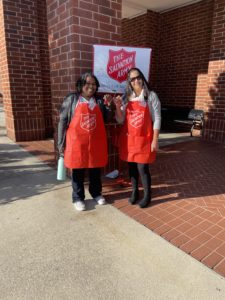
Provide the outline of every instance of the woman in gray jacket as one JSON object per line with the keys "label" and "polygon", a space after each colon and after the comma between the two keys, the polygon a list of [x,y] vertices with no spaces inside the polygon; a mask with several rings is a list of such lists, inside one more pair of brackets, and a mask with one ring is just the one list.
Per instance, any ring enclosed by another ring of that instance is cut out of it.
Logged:
{"label": "woman in gray jacket", "polygon": [[137,68],[133,68],[129,70],[127,77],[126,93],[123,97],[117,96],[114,100],[116,107],[116,119],[118,123],[122,124],[122,128],[119,140],[119,151],[120,159],[128,162],[129,174],[132,186],[132,193],[129,201],[132,205],[137,202],[139,198],[139,190],[138,186],[139,182],[139,175],[140,175],[144,191],[144,195],[138,205],[142,208],[148,206],[151,201],[151,176],[149,168],[149,164],[154,162],[156,156],[156,152],[158,148],[158,139],[161,123],[161,107],[160,102],[156,94],[150,88],[142,72]]}

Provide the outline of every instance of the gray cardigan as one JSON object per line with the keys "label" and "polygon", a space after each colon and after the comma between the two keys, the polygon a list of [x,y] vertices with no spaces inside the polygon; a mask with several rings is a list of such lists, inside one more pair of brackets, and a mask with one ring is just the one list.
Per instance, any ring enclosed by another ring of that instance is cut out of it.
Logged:
{"label": "gray cardigan", "polygon": [[[151,91],[147,101],[149,108],[153,125],[153,130],[156,129],[160,130],[161,124],[161,105],[158,97],[156,93],[152,91]],[[125,103],[122,108],[123,114],[123,115],[122,119],[120,119],[116,118],[117,122],[121,124],[124,122],[125,116],[126,107],[127,103]],[[140,96],[140,101],[144,101],[143,100]],[[132,101],[132,100],[133,99],[129,100]],[[137,98],[136,96],[135,98]]]}

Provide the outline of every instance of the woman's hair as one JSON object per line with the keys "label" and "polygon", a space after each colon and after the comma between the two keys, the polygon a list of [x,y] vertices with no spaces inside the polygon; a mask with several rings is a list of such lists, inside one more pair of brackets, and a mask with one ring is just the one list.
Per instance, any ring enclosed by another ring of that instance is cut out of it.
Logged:
{"label": "woman's hair", "polygon": [[98,80],[96,76],[92,73],[91,72],[87,72],[83,74],[78,78],[78,79],[76,83],[76,90],[78,94],[81,94],[83,86],[86,84],[87,77],[90,77],[94,79],[96,83],[96,90],[95,94],[97,92],[100,85]]}
{"label": "woman's hair", "polygon": [[129,99],[133,92],[133,89],[130,80],[130,76],[131,72],[136,71],[138,72],[143,82],[144,98],[147,101],[148,98],[151,90],[150,87],[150,86],[144,76],[140,69],[136,68],[132,68],[128,71],[127,76],[126,88],[125,95],[126,93],[126,98]]}

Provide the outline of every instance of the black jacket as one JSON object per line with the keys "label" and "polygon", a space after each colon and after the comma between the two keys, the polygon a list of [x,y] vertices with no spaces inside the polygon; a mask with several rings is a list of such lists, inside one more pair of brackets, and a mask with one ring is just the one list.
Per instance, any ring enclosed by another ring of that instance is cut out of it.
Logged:
{"label": "black jacket", "polygon": [[[60,109],[59,115],[58,132],[58,150],[60,155],[63,155],[64,150],[65,146],[66,136],[66,132],[73,117],[78,99],[79,95],[78,93],[72,92],[74,93],[69,93],[64,99],[64,100]],[[109,107],[105,106],[102,98],[100,97],[96,97],[96,101],[100,108],[102,112],[104,121],[108,122],[112,119],[112,115],[111,110]]]}

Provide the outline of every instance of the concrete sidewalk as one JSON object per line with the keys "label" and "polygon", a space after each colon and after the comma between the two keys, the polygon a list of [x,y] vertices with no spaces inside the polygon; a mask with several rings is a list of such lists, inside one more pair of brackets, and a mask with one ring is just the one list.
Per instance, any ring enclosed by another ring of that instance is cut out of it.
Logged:
{"label": "concrete sidewalk", "polygon": [[0,248],[0,299],[55,299],[97,300],[102,299],[138,299],[183,299],[225,299],[225,279],[203,265],[110,205],[97,206],[92,200],[88,200],[88,210],[80,213],[75,211],[71,203],[71,186],[69,180],[62,183],[56,181],[56,171],[45,164],[11,141],[2,132],[0,142],[0,235],[1,239]]}

